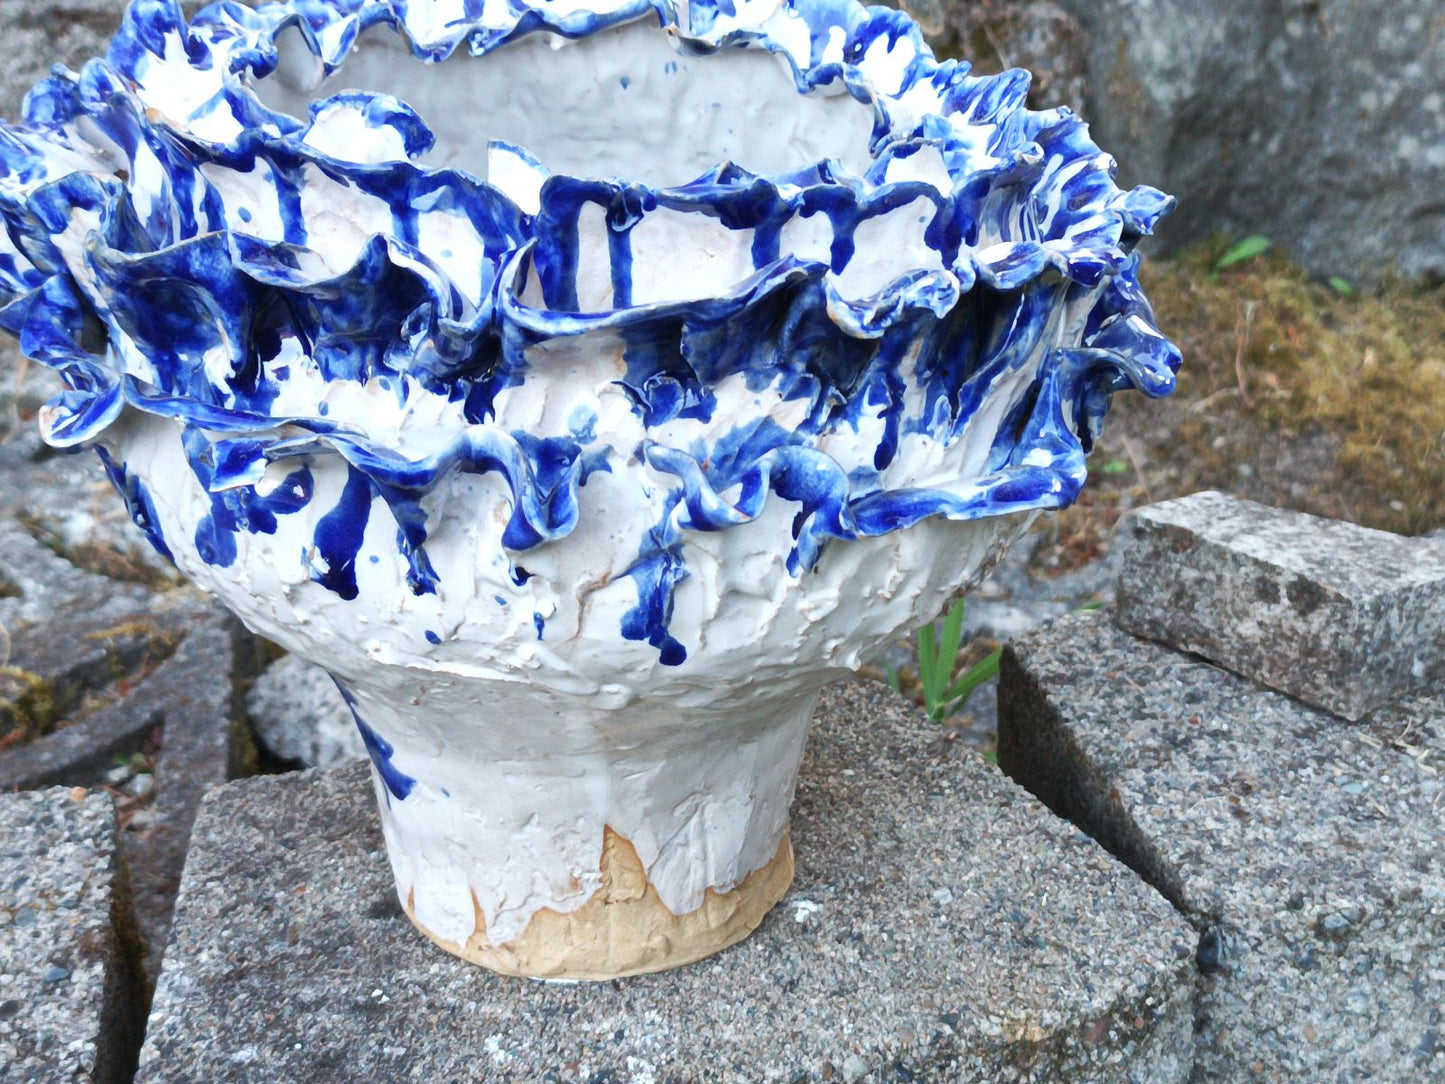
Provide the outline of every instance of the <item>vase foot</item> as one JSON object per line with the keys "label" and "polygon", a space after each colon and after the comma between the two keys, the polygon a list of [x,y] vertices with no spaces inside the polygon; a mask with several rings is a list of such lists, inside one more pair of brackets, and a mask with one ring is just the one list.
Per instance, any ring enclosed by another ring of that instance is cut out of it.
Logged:
{"label": "vase foot", "polygon": [[791,886],[794,870],[791,842],[786,831],[773,857],[728,892],[707,889],[702,905],[690,912],[676,915],[662,903],[630,841],[606,827],[601,862],[603,885],[581,908],[564,914],[548,908],[538,912],[517,939],[497,945],[489,940],[481,910],[476,910],[476,930],[464,945],[438,937],[416,919],[410,899],[404,910],[415,926],[441,948],[472,963],[503,974],[523,977],[601,980],[648,973],[685,965],[723,950],[747,937]]}

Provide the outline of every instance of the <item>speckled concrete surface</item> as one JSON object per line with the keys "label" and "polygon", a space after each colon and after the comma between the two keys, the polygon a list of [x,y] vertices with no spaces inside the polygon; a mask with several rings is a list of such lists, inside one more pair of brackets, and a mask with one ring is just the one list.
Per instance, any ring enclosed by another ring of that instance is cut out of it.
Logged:
{"label": "speckled concrete surface", "polygon": [[0,1081],[42,1084],[106,1084],[129,1079],[139,1034],[136,946],[116,856],[115,819],[110,798],[104,793],[53,789],[0,796]]}
{"label": "speckled concrete surface", "polygon": [[1122,628],[1182,650],[1196,652],[1238,673],[1353,720],[1401,696],[1445,678],[1445,541],[1404,537],[1351,524],[1268,507],[1217,493],[1206,492],[1148,507],[1130,516],[1121,530],[1124,552],[1117,594],[1117,620]]}
{"label": "speckled concrete surface", "polygon": [[1409,698],[1354,726],[1201,661],[1118,631],[1105,613],[1070,615],[1020,639],[1005,655],[1001,683],[999,758],[1005,769],[1112,848],[1183,907],[1201,931],[1198,1081],[1420,1081],[1445,1079],[1442,1008],[1445,1004],[1445,700],[1437,690]]}
{"label": "speckled concrete surface", "polygon": [[1058,820],[962,745],[941,741],[935,727],[879,685],[857,684],[830,690],[820,711],[793,815],[799,870],[794,888],[751,939],[717,957],[675,972],[601,984],[547,984],[501,978],[453,960],[423,940],[400,915],[376,823],[371,787],[363,766],[243,781],[213,791],[202,808],[142,1059],[139,1081],[573,1081],[949,1080],[1001,1082],[1184,1081],[1190,1073],[1194,934],[1165,901],[1079,832]]}
{"label": "speckled concrete surface", "polygon": [[332,768],[367,758],[366,749],[350,710],[331,676],[323,669],[294,655],[286,655],[268,665],[248,688],[245,700],[246,711],[260,744],[273,758],[309,767]]}

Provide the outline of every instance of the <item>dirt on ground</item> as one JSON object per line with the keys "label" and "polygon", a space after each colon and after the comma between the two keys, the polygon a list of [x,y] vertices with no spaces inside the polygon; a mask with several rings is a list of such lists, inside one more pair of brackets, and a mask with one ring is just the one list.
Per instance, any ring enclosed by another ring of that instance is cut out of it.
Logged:
{"label": "dirt on ground", "polygon": [[1403,534],[1424,534],[1445,527],[1445,286],[1388,281],[1372,291],[1357,291],[1344,280],[1316,281],[1272,251],[1223,270],[1214,269],[1232,242],[1222,239],[1171,258],[1146,260],[1141,277],[1161,328],[1185,354],[1176,393],[1156,402],[1135,394],[1118,395],[1090,464],[1090,480],[1077,506],[1039,521],[1047,541],[1034,552],[1038,572],[1055,575],[1095,559],[1106,550],[1118,516],[1127,508],[1207,489]]}

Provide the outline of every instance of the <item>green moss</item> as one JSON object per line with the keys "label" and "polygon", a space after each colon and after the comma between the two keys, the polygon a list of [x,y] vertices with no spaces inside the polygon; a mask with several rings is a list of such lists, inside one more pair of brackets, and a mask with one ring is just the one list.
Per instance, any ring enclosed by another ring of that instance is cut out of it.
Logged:
{"label": "green moss", "polygon": [[135,681],[143,678],[174,652],[179,638],[177,633],[140,620],[132,620],[85,634],[84,639],[103,643],[109,660],[112,681],[127,687]]}
{"label": "green moss", "polygon": [[54,691],[50,683],[40,675],[19,667],[6,665],[0,667],[0,750],[22,744],[53,730],[57,714]]}
{"label": "green moss", "polygon": [[85,541],[73,545],[67,544],[59,531],[41,516],[22,510],[16,514],[17,521],[34,538],[52,552],[79,568],[113,579],[140,584],[154,591],[163,591],[177,586],[181,581],[178,574],[155,567],[133,553],[102,541]]}
{"label": "green moss", "polygon": [[1445,526],[1445,288],[1393,281],[1369,293],[1343,293],[1337,285],[1315,281],[1277,255],[1264,256],[1213,275],[1210,270],[1229,244],[1221,239],[1172,259],[1146,262],[1142,278],[1162,329],[1182,347],[1186,359],[1178,394],[1189,405],[1176,435],[1207,465],[1221,424],[1252,425],[1288,441],[1319,430],[1331,436],[1334,477],[1317,480],[1362,495],[1350,505],[1356,520],[1370,526],[1414,535]]}

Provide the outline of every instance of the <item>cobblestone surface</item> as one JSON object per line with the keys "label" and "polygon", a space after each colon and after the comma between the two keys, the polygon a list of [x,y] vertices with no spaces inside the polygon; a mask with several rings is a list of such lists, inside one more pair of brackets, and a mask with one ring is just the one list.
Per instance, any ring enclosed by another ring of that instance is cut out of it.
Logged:
{"label": "cobblestone surface", "polygon": [[111,1083],[129,1079],[139,1038],[141,984],[124,876],[117,860],[115,818],[110,798],[103,793],[55,788],[0,797],[0,1080],[41,1084]]}
{"label": "cobblestone surface", "polygon": [[791,892],[750,939],[720,955],[678,971],[615,982],[571,985],[500,978],[444,955],[408,926],[396,903],[365,766],[248,780],[213,791],[202,807],[138,1077],[143,1082],[213,1081],[662,1080],[742,1080],[1184,1081],[1190,1073],[1194,934],[1165,901],[1076,830],[1056,819],[992,768],[877,685],[857,683],[830,691],[817,718],[793,815],[799,874]]}
{"label": "cobblestone surface", "polygon": [[1103,613],[1068,616],[1022,638],[1005,655],[1001,683],[999,760],[1005,770],[1118,854],[1180,906],[1201,932],[1197,956],[1201,971],[1197,1071],[1199,1081],[1405,1081],[1445,1079],[1445,1048],[1440,1041],[1445,979],[1445,690],[1431,690],[1379,711],[1356,727],[1203,662],[1119,631]]}

